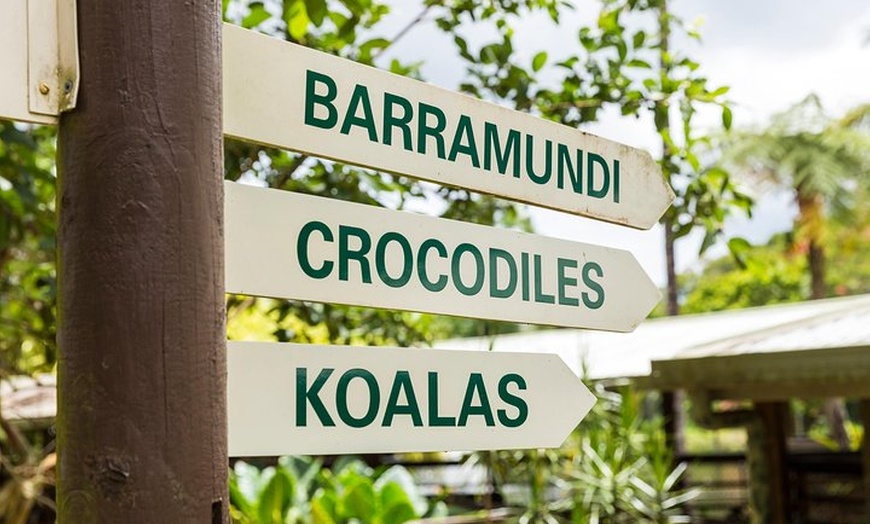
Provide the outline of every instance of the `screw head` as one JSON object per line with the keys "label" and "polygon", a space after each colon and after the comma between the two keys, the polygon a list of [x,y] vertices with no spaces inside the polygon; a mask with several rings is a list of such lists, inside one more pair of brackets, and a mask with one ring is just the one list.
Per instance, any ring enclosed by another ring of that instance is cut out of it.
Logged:
{"label": "screw head", "polygon": [[42,82],[43,83],[40,83],[38,88],[40,93],[43,95],[47,95],[50,91],[49,87],[46,83]]}

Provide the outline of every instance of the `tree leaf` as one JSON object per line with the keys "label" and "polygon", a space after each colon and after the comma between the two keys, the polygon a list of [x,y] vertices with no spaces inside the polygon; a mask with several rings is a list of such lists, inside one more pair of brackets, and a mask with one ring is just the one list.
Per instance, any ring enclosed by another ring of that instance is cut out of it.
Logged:
{"label": "tree leaf", "polygon": [[731,130],[732,120],[732,112],[729,106],[723,104],[722,109],[722,121],[723,127],[727,130]]}
{"label": "tree leaf", "polygon": [[270,18],[271,14],[267,11],[262,2],[255,2],[249,5],[250,12],[241,22],[241,26],[248,29],[254,28]]}
{"label": "tree leaf", "polygon": [[532,63],[532,67],[534,72],[538,72],[542,69],[546,62],[548,57],[547,52],[543,51],[539,51],[534,57]]}
{"label": "tree leaf", "polygon": [[294,40],[299,41],[303,40],[306,35],[310,21],[305,4],[302,0],[285,0],[284,9],[284,20],[287,25],[287,30],[289,34]]}
{"label": "tree leaf", "polygon": [[305,0],[305,2],[307,13],[311,21],[316,27],[320,27],[327,13],[327,7],[326,0]]}

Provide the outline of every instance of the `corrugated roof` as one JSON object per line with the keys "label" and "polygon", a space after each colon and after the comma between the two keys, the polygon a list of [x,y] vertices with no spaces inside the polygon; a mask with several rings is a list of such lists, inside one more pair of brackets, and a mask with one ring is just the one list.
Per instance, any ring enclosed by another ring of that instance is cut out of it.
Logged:
{"label": "corrugated roof", "polygon": [[568,329],[554,329],[491,337],[445,340],[435,345],[439,348],[465,350],[488,350],[514,352],[546,352],[559,354],[575,373],[592,379],[637,378],[651,376],[652,362],[714,356],[841,347],[870,346],[870,294],[848,297],[648,320],[631,333],[610,333]]}

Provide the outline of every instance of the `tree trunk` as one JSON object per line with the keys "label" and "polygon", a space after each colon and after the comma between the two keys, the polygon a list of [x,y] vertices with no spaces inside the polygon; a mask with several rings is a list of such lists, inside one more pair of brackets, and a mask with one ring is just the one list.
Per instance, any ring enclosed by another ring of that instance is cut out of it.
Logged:
{"label": "tree trunk", "polygon": [[673,231],[673,227],[669,215],[667,215],[664,221],[665,235],[666,269],[667,273],[667,316],[674,316],[679,315],[678,286],[675,265],[675,241]]}
{"label": "tree trunk", "polygon": [[62,524],[115,523],[228,523],[225,299],[224,295],[220,3],[215,0],[194,1],[158,0],[145,1],[77,0],[82,82],[78,108],[60,118],[58,145],[59,278],[58,451],[58,521]]}
{"label": "tree trunk", "polygon": [[[669,316],[679,315],[678,288],[675,266],[675,241],[673,229],[674,223],[673,214],[668,210],[661,220],[665,230],[665,255],[667,282],[667,312]],[[670,183],[672,172],[672,164],[671,159],[674,153],[671,146],[664,137],[670,135],[669,108],[669,101],[666,93],[655,103],[654,114],[654,119],[657,131],[662,138],[662,156],[661,165],[664,177]],[[659,66],[663,78],[670,76],[671,65],[668,57],[669,49],[670,23],[667,1],[662,0],[659,9],[659,24],[660,46]]]}
{"label": "tree trunk", "polygon": [[808,248],[808,264],[811,276],[812,298],[817,299],[825,298],[827,295],[827,290],[825,274],[825,259],[824,248],[814,240],[810,240]]}
{"label": "tree trunk", "polygon": [[[823,199],[820,194],[805,190],[801,185],[795,189],[797,203],[799,212],[797,228],[797,237],[799,242],[805,243],[807,252],[807,262],[811,280],[811,299],[821,299],[827,297],[827,288],[825,274],[825,255],[822,243],[822,234],[824,222],[824,209]],[[833,439],[841,450],[849,450],[851,445],[846,428],[846,414],[844,401],[840,398],[825,399],[823,409]]]}
{"label": "tree trunk", "polygon": [[825,274],[825,256],[822,241],[824,222],[824,205],[822,196],[817,193],[806,191],[800,186],[795,189],[799,214],[798,218],[797,237],[799,242],[807,244],[807,260],[811,278],[811,299],[819,299],[827,297],[827,290]]}

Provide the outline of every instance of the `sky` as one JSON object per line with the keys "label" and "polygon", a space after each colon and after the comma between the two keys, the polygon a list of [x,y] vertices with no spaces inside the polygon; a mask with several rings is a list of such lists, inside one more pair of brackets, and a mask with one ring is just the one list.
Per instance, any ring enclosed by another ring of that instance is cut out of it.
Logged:
{"label": "sky", "polygon": [[[828,114],[835,116],[861,103],[870,102],[870,3],[866,0],[839,0],[823,3],[792,0],[671,0],[671,10],[688,22],[700,24],[701,44],[683,38],[673,43],[701,64],[700,73],[709,77],[711,85],[730,85],[729,98],[733,105],[735,129],[763,126],[771,115],[785,110],[811,93],[819,95]],[[666,281],[662,230],[658,226],[649,231],[638,231],[534,207],[528,208],[538,234],[631,250],[655,283],[662,287]],[[547,50],[552,60],[568,56],[577,46],[576,33],[580,26],[593,24],[597,13],[595,2],[580,0],[581,7],[564,17],[556,28],[546,16],[526,16],[516,27],[515,50],[527,64],[538,50]],[[424,61],[422,72],[427,81],[454,90],[463,77],[462,64],[452,53],[453,43],[430,24],[413,30],[391,52],[407,60]],[[773,233],[790,229],[795,212],[787,192],[754,192],[758,203],[751,219],[735,218],[726,222],[725,237],[741,236],[755,243],[766,241]],[[658,142],[651,119],[624,118],[610,111],[601,120],[583,130],[658,154]],[[677,244],[677,271],[701,268],[697,253],[701,235],[696,234]],[[382,29],[389,36],[390,25],[399,29],[421,11],[419,0],[395,0],[391,20]],[[720,118],[719,112],[702,116],[700,125],[710,125]],[[708,256],[726,253],[721,243]]]}

